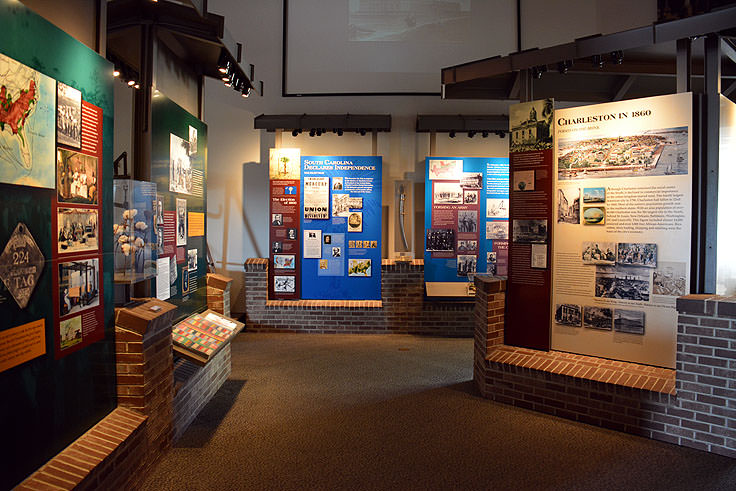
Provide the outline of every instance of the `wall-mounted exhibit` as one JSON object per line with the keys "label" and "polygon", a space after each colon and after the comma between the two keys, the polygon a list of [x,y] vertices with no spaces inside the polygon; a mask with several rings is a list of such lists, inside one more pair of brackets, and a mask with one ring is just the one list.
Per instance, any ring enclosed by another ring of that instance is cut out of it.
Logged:
{"label": "wall-mounted exhibit", "polygon": [[494,275],[506,275],[508,263],[509,215],[509,169],[508,158],[465,158],[451,157],[445,158],[427,157],[425,167],[425,230],[424,277],[428,296],[472,296],[472,278],[477,273],[486,273]]}
{"label": "wall-mounted exhibit", "polygon": [[92,426],[115,407],[115,360],[112,339],[112,219],[112,140],[113,118],[112,67],[106,60],[19,3],[3,2],[0,6],[3,28],[0,34],[0,86],[3,102],[0,112],[0,206],[4,211],[0,220],[0,285],[0,382],[11,403],[0,405],[0,418],[5,422],[4,443],[14,450],[5,456],[0,488],[10,488]]}

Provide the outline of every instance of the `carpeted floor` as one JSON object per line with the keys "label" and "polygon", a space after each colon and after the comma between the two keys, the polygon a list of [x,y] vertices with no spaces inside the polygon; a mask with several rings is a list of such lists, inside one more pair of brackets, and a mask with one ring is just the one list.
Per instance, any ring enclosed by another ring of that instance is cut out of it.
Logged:
{"label": "carpeted floor", "polygon": [[307,335],[243,333],[233,344],[233,371],[231,377],[146,481],[143,488],[156,490],[299,489],[568,489],[736,489],[736,460],[588,426],[495,403],[478,397],[472,386],[472,340],[388,335]]}

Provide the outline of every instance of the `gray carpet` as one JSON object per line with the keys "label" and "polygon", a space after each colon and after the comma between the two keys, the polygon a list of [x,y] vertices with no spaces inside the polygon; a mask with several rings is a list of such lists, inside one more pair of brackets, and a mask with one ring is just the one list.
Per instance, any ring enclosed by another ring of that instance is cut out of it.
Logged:
{"label": "gray carpet", "polygon": [[407,336],[258,334],[242,333],[233,344],[233,375],[145,482],[144,489],[161,490],[186,489],[576,489],[736,489],[736,460],[576,423],[480,399],[472,387],[472,339],[443,339]]}

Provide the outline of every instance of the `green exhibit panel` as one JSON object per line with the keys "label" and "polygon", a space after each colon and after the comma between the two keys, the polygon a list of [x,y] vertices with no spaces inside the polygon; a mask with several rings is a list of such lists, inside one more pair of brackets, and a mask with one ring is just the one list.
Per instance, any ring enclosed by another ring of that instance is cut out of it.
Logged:
{"label": "green exhibit panel", "polygon": [[168,301],[178,307],[177,318],[181,319],[206,308],[206,276],[207,272],[206,213],[207,135],[207,125],[161,94],[154,98],[152,104],[152,157],[151,180],[157,188],[154,224],[158,241],[155,252],[156,276],[152,281],[152,290],[159,299]]}
{"label": "green exhibit panel", "polygon": [[113,76],[111,63],[19,3],[7,0],[0,2],[0,94],[3,98],[0,113],[0,317],[0,386],[6,400],[0,407],[5,453],[0,481],[1,489],[13,487],[108,414],[116,405],[111,234],[108,226],[112,221]]}

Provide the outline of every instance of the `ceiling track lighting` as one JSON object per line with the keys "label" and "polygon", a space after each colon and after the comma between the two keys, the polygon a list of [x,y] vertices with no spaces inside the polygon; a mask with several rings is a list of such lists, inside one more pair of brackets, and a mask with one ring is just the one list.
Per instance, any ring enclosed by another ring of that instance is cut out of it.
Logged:
{"label": "ceiling track lighting", "polygon": [[455,138],[456,134],[456,133],[453,129],[452,131],[450,131],[448,136],[450,137],[448,138]]}
{"label": "ceiling track lighting", "polygon": [[540,66],[536,66],[532,67],[532,77],[535,79],[541,79],[543,73],[547,71],[547,65],[538,65]]}
{"label": "ceiling track lighting", "polygon": [[471,130],[470,132],[469,130],[467,134],[468,138],[473,138],[475,136],[476,132]]}
{"label": "ceiling track lighting", "polygon": [[569,69],[573,64],[572,60],[566,60],[564,61],[558,62],[557,67],[558,72],[561,74],[567,74]]}
{"label": "ceiling track lighting", "polygon": [[489,132],[487,131],[483,131],[482,133],[482,137],[485,138],[487,138],[489,136]]}
{"label": "ceiling track lighting", "polygon": [[119,69],[116,66],[113,71],[113,77],[115,77],[115,78],[119,77],[121,73]]}
{"label": "ceiling track lighting", "polygon": [[[245,98],[249,97],[251,88],[249,87],[245,88],[244,87],[241,91],[241,97]],[[298,131],[301,132],[301,131],[302,130]]]}
{"label": "ceiling track lighting", "polygon": [[365,136],[366,134],[366,129],[362,128],[359,131],[359,132],[361,136]]}
{"label": "ceiling track lighting", "polygon": [[316,133],[316,131],[314,128],[310,130],[309,135],[310,137],[314,137]]}
{"label": "ceiling track lighting", "polygon": [[622,50],[617,50],[610,53],[610,58],[612,63],[618,65],[622,64],[623,62],[624,54]]}
{"label": "ceiling track lighting", "polygon": [[299,135],[299,130],[295,129],[293,129],[291,133],[292,135],[292,137],[297,137],[298,133]]}
{"label": "ceiling track lighting", "polygon": [[604,65],[604,61],[603,56],[599,55],[593,55],[591,60],[594,68],[602,69]]}
{"label": "ceiling track lighting", "polygon": [[343,137],[343,133],[344,133],[342,128],[338,128],[340,129],[337,129],[337,135],[341,137],[342,135]]}

